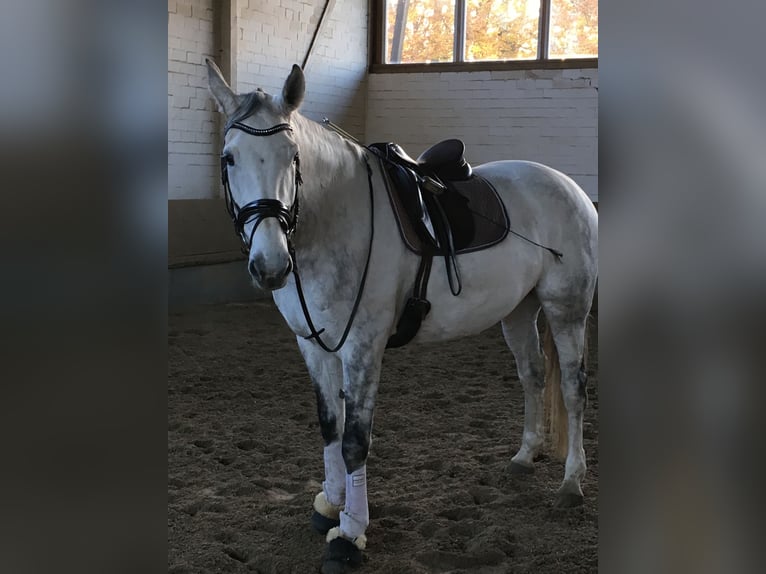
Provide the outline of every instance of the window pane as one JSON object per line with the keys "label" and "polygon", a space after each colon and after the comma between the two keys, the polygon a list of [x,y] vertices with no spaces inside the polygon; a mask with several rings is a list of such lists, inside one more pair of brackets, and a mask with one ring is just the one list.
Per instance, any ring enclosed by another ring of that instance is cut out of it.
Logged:
{"label": "window pane", "polygon": [[419,63],[453,61],[455,0],[386,0],[386,42],[385,59],[386,63]]}
{"label": "window pane", "polygon": [[495,60],[513,60],[536,59],[538,50],[538,36],[540,4],[539,0],[513,0],[509,1],[489,0],[466,0],[466,40],[464,57],[466,61]]}
{"label": "window pane", "polygon": [[549,58],[598,57],[598,0],[551,0],[551,25],[549,39]]}

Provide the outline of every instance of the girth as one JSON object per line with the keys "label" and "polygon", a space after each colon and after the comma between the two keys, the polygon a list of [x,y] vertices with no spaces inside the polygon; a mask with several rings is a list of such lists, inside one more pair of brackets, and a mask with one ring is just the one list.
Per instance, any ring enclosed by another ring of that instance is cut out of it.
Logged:
{"label": "girth", "polygon": [[389,340],[387,347],[401,347],[414,337],[430,308],[426,292],[433,256],[444,256],[448,281],[453,295],[458,296],[462,289],[456,255],[486,249],[502,241],[508,235],[509,221],[505,207],[496,191],[488,181],[472,172],[471,167],[463,157],[464,143],[452,138],[439,143],[426,150],[416,161],[409,157],[399,145],[391,143],[373,144],[367,147],[380,157],[389,197],[403,241],[408,248],[421,257],[413,292],[397,325],[397,331]]}

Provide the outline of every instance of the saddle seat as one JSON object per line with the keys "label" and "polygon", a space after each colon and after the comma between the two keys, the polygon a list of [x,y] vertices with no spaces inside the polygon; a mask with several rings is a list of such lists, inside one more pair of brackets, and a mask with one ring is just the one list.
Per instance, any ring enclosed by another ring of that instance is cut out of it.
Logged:
{"label": "saddle seat", "polygon": [[397,144],[390,144],[390,159],[421,174],[433,174],[442,179],[454,181],[465,180],[471,177],[472,169],[469,163],[464,158],[465,145],[460,139],[447,139],[433,145],[423,152],[416,160],[411,158],[402,147]]}

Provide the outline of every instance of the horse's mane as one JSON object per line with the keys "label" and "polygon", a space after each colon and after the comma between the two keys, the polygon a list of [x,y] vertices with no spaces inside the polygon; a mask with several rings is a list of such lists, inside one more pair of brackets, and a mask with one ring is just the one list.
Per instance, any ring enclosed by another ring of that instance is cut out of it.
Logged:
{"label": "horse's mane", "polygon": [[315,162],[321,162],[323,167],[314,171],[325,186],[331,186],[337,178],[349,173],[355,167],[364,164],[365,151],[363,147],[316,122],[294,111],[291,121],[300,131],[303,137],[311,141],[311,147],[302,153],[302,161]]}

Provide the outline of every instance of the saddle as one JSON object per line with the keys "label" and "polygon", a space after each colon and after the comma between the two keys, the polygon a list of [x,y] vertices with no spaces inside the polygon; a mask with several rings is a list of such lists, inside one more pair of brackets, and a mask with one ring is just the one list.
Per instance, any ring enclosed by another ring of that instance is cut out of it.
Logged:
{"label": "saddle", "polygon": [[376,143],[367,147],[381,159],[389,197],[401,236],[408,249],[421,256],[414,290],[397,325],[397,332],[389,339],[388,348],[402,346],[414,337],[430,308],[426,292],[433,256],[443,256],[448,280],[452,294],[458,296],[462,289],[456,255],[488,248],[504,240],[508,233],[509,221],[505,207],[496,191],[488,181],[473,173],[471,166],[464,158],[464,143],[457,139],[449,139],[438,143],[423,152],[417,159],[413,159],[396,143]]}

